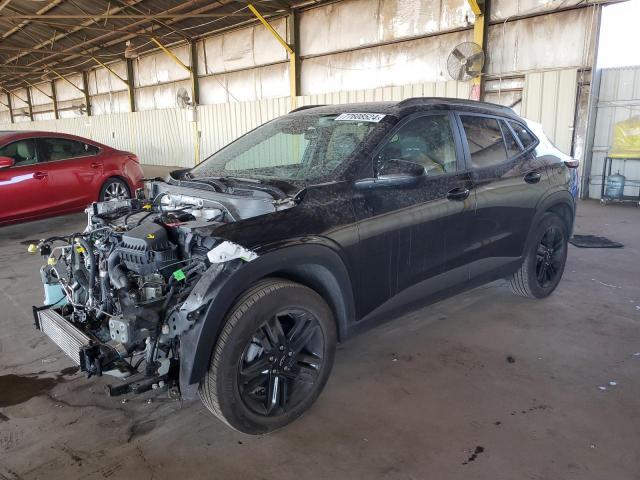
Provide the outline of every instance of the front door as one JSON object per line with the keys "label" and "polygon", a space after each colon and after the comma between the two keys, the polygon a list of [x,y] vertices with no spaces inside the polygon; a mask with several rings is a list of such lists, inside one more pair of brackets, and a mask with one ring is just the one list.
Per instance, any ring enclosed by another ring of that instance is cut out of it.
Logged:
{"label": "front door", "polygon": [[[414,115],[401,122],[374,153],[373,159],[375,175],[379,178],[388,170],[387,166],[400,162],[410,162],[424,167],[423,175],[408,182],[390,183],[374,179],[357,181],[355,205],[360,239],[357,299],[360,319],[397,294],[419,284],[425,287],[424,296],[468,278],[468,273],[464,258],[465,244],[470,238],[469,229],[473,227],[474,194],[471,188],[470,175],[464,165],[460,141],[453,114],[446,112]],[[441,281],[424,284],[436,277]]]}
{"label": "front door", "polygon": [[0,156],[13,158],[15,162],[14,167],[0,169],[0,222],[29,218],[45,213],[50,210],[48,182],[47,174],[39,160],[35,139],[22,139],[11,143],[0,148]]}

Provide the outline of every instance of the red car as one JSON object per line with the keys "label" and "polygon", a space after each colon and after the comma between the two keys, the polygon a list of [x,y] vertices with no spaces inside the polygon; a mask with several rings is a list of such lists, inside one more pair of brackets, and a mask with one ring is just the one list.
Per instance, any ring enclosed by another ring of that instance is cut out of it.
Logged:
{"label": "red car", "polygon": [[91,202],[130,197],[141,184],[143,173],[137,157],[131,153],[118,150],[84,138],[60,133],[25,131],[0,131],[0,225],[49,217],[83,210]]}

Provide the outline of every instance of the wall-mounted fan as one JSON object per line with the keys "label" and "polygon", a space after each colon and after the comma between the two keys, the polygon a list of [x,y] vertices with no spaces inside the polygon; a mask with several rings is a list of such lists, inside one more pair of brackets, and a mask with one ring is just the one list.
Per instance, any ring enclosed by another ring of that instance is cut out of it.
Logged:
{"label": "wall-mounted fan", "polygon": [[447,66],[448,72],[452,79],[460,81],[466,81],[481,75],[485,59],[485,55],[480,45],[473,42],[463,42],[456,46],[451,52],[447,60]]}
{"label": "wall-mounted fan", "polygon": [[176,104],[179,108],[184,109],[189,108],[193,106],[193,102],[190,94],[186,88],[180,87],[176,93]]}
{"label": "wall-mounted fan", "polygon": [[73,105],[72,110],[75,114],[79,116],[83,116],[87,113],[87,109],[86,105],[84,103],[77,105]]}

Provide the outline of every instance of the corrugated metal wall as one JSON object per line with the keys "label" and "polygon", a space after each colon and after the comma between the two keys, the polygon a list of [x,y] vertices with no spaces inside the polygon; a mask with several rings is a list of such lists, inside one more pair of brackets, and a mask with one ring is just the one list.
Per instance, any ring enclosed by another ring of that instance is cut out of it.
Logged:
{"label": "corrugated metal wall", "polygon": [[[200,160],[205,158],[248,131],[291,110],[291,98],[285,97],[249,102],[239,102],[198,106],[198,122],[192,122],[192,112],[175,108],[89,117],[80,117],[56,120],[46,120],[5,125],[0,128],[54,131],[79,135],[121,149],[136,153],[143,164],[189,167],[195,164],[195,151],[196,127],[200,132]],[[469,83],[450,81],[411,85],[298,97],[297,105],[346,103],[369,101],[396,101],[415,96],[428,96],[469,98]]]}
{"label": "corrugated metal wall", "polygon": [[570,154],[573,136],[577,86],[577,69],[558,70],[526,74],[521,112],[524,117],[542,124],[545,132],[564,153]]}
{"label": "corrugated metal wall", "polygon": [[[594,198],[600,198],[603,162],[612,144],[614,124],[640,114],[640,67],[626,68],[602,69],[600,88],[596,110],[596,117],[591,162],[589,185],[589,197]],[[613,164],[612,173],[620,172],[630,180],[640,181],[640,161],[634,160],[615,160]],[[628,186],[625,190],[625,195],[638,195],[638,186]]]}

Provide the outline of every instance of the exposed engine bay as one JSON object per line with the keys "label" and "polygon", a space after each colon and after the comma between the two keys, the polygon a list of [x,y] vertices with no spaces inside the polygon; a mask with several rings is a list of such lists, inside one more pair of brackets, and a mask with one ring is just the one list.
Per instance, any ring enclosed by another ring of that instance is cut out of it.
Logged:
{"label": "exposed engine bay", "polygon": [[136,193],[136,198],[91,204],[87,209],[88,224],[84,232],[45,239],[29,248],[32,253],[40,253],[47,262],[40,270],[45,292],[44,307],[34,307],[35,324],[73,359],[88,376],[108,374],[128,380],[108,386],[107,393],[115,395],[167,388],[176,396],[180,354],[180,335],[190,328],[207,306],[206,298],[191,298],[188,312],[181,308],[189,298],[202,276],[212,265],[231,261],[246,262],[255,259],[257,254],[239,245],[215,236],[214,230],[224,224],[291,207],[296,202],[277,188],[249,182],[227,182],[213,179],[209,181],[151,181]]}

